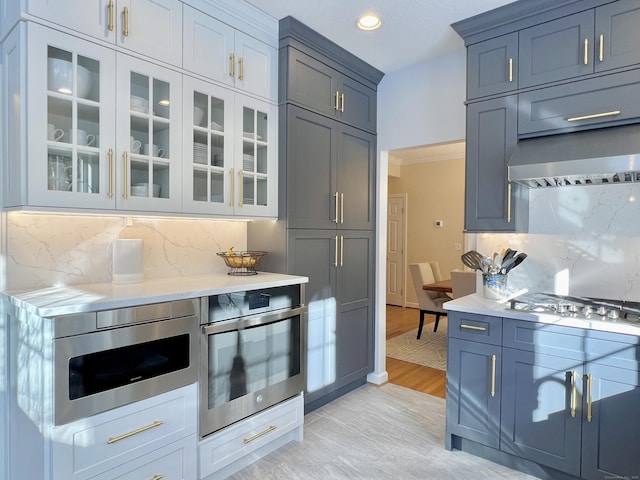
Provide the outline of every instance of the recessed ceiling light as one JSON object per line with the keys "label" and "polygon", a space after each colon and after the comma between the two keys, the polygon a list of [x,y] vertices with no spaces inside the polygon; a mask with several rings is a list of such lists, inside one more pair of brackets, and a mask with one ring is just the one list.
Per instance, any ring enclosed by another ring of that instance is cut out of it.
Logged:
{"label": "recessed ceiling light", "polygon": [[363,15],[358,19],[357,24],[358,28],[365,30],[375,30],[381,26],[382,22],[380,18],[374,14],[369,13]]}

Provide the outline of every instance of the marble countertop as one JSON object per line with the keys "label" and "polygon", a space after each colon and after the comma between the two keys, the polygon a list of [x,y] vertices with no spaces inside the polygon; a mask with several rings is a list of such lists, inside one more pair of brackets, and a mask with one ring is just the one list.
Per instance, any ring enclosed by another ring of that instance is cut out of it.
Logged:
{"label": "marble countertop", "polygon": [[446,302],[443,306],[447,310],[484,315],[503,317],[563,326],[640,336],[640,322],[631,322],[623,320],[603,320],[581,319],[557,315],[509,310],[509,300],[493,300],[485,298],[480,294],[476,293]]}
{"label": "marble countertop", "polygon": [[215,274],[156,279],[152,279],[133,284],[120,284],[104,283],[61,286],[18,291],[3,291],[13,305],[42,317],[49,317],[86,312],[114,309],[146,304],[172,301],[233,292],[240,290],[248,290],[304,283],[308,283],[308,277],[260,272],[256,275],[246,276],[232,276],[224,274]]}

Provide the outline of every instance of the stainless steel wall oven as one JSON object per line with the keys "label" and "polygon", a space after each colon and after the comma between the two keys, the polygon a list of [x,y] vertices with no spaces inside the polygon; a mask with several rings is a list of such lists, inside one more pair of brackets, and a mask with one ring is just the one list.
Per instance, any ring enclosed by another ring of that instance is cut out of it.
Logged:
{"label": "stainless steel wall oven", "polygon": [[83,418],[196,382],[198,366],[197,360],[199,316],[199,301],[195,299],[147,305],[136,307],[63,316],[54,318],[54,423],[59,425]]}
{"label": "stainless steel wall oven", "polygon": [[204,437],[222,428],[298,394],[304,390],[306,381],[303,349],[307,311],[304,301],[304,285],[292,285],[236,292],[210,296],[202,299],[201,314],[202,321],[200,391],[200,436]]}

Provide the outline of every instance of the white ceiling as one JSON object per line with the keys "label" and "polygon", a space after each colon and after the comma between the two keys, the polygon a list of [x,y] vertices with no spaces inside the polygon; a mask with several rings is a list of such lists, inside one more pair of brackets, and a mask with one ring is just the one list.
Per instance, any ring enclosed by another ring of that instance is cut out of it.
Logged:
{"label": "white ceiling", "polygon": [[[514,0],[244,0],[279,20],[290,15],[345,49],[383,72],[388,73],[421,62],[464,49],[463,40],[449,27],[452,23],[512,2]],[[457,158],[464,156],[464,142],[456,144],[437,145],[420,148],[397,150],[391,153],[394,160],[402,164]],[[355,26],[358,16],[372,11],[382,18],[382,26],[374,31],[362,31]]]}

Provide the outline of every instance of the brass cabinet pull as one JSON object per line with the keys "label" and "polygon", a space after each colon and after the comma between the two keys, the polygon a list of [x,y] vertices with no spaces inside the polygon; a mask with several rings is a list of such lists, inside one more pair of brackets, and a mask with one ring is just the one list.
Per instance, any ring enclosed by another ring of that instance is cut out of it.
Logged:
{"label": "brass cabinet pull", "polygon": [[344,222],[344,193],[340,193],[340,223],[343,224]]}
{"label": "brass cabinet pull", "polygon": [[592,394],[593,380],[593,376],[594,375],[590,374],[587,377],[587,421],[590,422],[592,421]]}
{"label": "brass cabinet pull", "polygon": [[246,444],[250,443],[255,440],[275,430],[276,430],[277,426],[272,425],[268,427],[268,428],[261,432],[248,438],[246,438],[242,441]]}
{"label": "brass cabinet pull", "polygon": [[344,112],[345,104],[345,100],[344,93],[342,93],[340,99],[341,97],[341,104],[340,111],[343,112]]}
{"label": "brass cabinet pull", "polygon": [[109,170],[108,179],[109,183],[108,198],[113,198],[113,149],[109,148],[108,152],[109,164]]}
{"label": "brass cabinet pull", "polygon": [[334,194],[335,204],[335,212],[334,221],[337,225],[339,222],[339,192],[336,191]]}
{"label": "brass cabinet pull", "polygon": [[164,478],[164,476],[160,474],[157,474],[153,476],[151,480],[160,480]]}
{"label": "brass cabinet pull", "polygon": [[344,264],[344,236],[341,235],[340,238],[340,266],[342,267]]}
{"label": "brass cabinet pull", "polygon": [[239,207],[243,207],[243,187],[244,189],[243,180],[243,170],[240,169],[238,172],[239,193],[239,198],[238,203]]}
{"label": "brass cabinet pull", "polygon": [[621,112],[621,110],[615,110],[606,112],[599,113],[586,115],[567,118],[567,121],[570,122],[585,120],[603,117],[619,115]]}
{"label": "brass cabinet pull", "polygon": [[577,402],[577,394],[578,396],[577,387],[577,375],[576,371],[572,371],[571,374],[572,389],[571,396],[572,400],[571,411],[571,416],[574,417],[576,416]]}
{"label": "brass cabinet pull", "polygon": [[339,110],[339,91],[336,91],[335,96],[334,108],[335,110]]}
{"label": "brass cabinet pull", "polygon": [[604,58],[604,36],[602,33],[599,38],[599,61],[602,62],[603,62]]}
{"label": "brass cabinet pull", "polygon": [[244,61],[243,57],[240,57],[239,60],[239,74],[238,79],[240,80],[244,80]]}
{"label": "brass cabinet pull", "polygon": [[229,176],[230,180],[230,193],[229,206],[233,207],[234,203],[235,192],[234,173],[234,169],[232,168],[231,167]]}
{"label": "brass cabinet pull", "polygon": [[587,65],[588,65],[588,43],[589,43],[587,38],[585,38],[584,43],[584,64]]}
{"label": "brass cabinet pull", "polygon": [[512,186],[510,182],[508,185],[508,193],[507,214],[507,222],[511,224],[512,218]]}
{"label": "brass cabinet pull", "polygon": [[491,397],[495,397],[496,391],[495,387],[496,381],[496,354],[492,355],[492,370],[491,391]]}
{"label": "brass cabinet pull", "polygon": [[155,421],[150,424],[132,431],[115,437],[111,437],[107,440],[107,444],[112,444],[125,439],[146,431],[159,426],[163,425],[163,421]]}
{"label": "brass cabinet pull", "polygon": [[128,154],[125,150],[125,152],[123,152],[123,182],[124,188],[122,196],[124,199],[128,199]]}
{"label": "brass cabinet pull", "polygon": [[230,69],[229,72],[229,76],[234,77],[235,75],[235,56],[233,53],[229,55],[229,65]]}
{"label": "brass cabinet pull", "polygon": [[123,35],[128,38],[129,32],[129,11],[128,7],[124,7],[123,11],[124,21],[124,26]]}
{"label": "brass cabinet pull", "polygon": [[488,329],[485,327],[483,327],[465,324],[461,324],[460,327],[462,329],[474,330],[479,331],[485,331]]}
{"label": "brass cabinet pull", "polygon": [[334,250],[334,255],[335,253],[334,260],[334,266],[337,267],[339,266],[338,259],[338,245],[339,239],[337,235],[336,235],[334,241],[335,239]]}
{"label": "brass cabinet pull", "polygon": [[109,32],[114,30],[114,22],[113,18],[114,14],[114,1],[110,0],[108,4],[108,28]]}
{"label": "brass cabinet pull", "polygon": [[509,82],[513,82],[513,58],[509,58]]}

